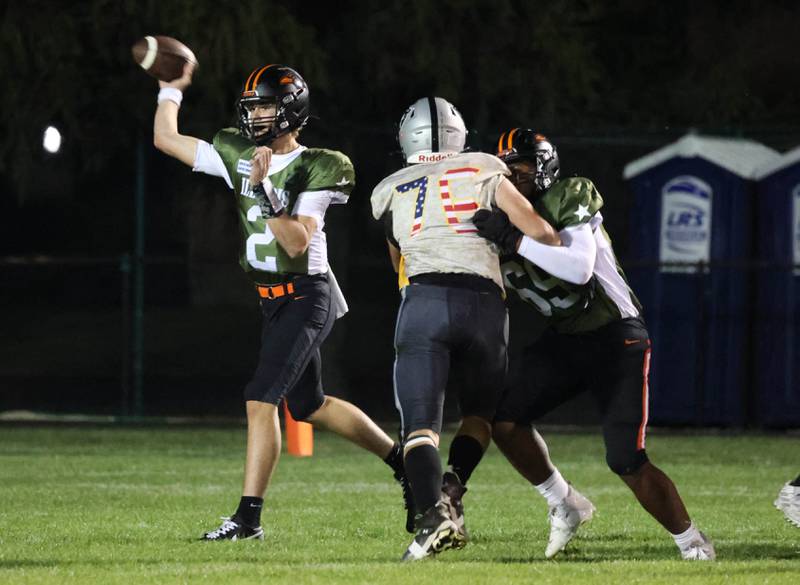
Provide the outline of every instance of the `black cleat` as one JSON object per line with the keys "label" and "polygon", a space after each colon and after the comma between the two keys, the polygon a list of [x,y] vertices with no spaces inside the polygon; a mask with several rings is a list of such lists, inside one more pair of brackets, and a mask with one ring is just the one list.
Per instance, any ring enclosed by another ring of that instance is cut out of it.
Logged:
{"label": "black cleat", "polygon": [[453,472],[448,471],[443,474],[442,496],[442,500],[447,506],[448,513],[450,518],[456,526],[459,533],[460,538],[454,546],[461,548],[466,545],[469,537],[465,524],[464,512],[464,508],[462,500],[463,495],[467,492],[467,488],[463,485],[457,475]]}
{"label": "black cleat", "polygon": [[450,548],[462,548],[458,544],[460,537],[457,527],[449,517],[447,505],[441,499],[436,505],[428,509],[425,513],[416,517],[415,525],[417,530],[415,537],[402,557],[402,561],[410,561],[419,560],[431,555],[439,553]]}
{"label": "black cleat", "polygon": [[264,532],[261,526],[254,527],[250,527],[240,523],[228,517],[222,517],[223,522],[220,527],[203,535],[200,540],[205,541],[216,541],[229,540],[233,541],[255,539],[260,540],[264,540]]}

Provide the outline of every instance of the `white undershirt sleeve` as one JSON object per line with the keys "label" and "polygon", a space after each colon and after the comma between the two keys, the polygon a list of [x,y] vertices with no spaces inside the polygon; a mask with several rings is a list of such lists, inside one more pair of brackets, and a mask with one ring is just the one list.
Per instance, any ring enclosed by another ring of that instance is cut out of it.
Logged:
{"label": "white undershirt sleeve", "polygon": [[324,216],[328,207],[331,203],[335,192],[329,191],[302,192],[299,196],[292,210],[292,215],[300,215],[312,217],[317,221],[319,230],[324,224]]}
{"label": "white undershirt sleeve", "polygon": [[194,164],[193,171],[223,178],[231,189],[233,187],[232,181],[221,157],[212,145],[200,139],[197,145]]}
{"label": "white undershirt sleeve", "polygon": [[597,251],[597,246],[590,224],[586,223],[579,226],[565,229],[559,232],[562,242],[562,246],[551,246],[540,243],[524,235],[518,249],[518,254],[554,276],[568,282],[575,284],[584,284],[588,282],[593,274]]}

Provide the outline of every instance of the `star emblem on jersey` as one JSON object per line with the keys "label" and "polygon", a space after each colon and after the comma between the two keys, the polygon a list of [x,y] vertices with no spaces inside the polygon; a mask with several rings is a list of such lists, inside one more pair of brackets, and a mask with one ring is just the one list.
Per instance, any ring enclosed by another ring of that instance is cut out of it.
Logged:
{"label": "star emblem on jersey", "polygon": [[346,185],[350,182],[349,181],[346,177],[342,177],[341,181],[337,182],[336,185],[341,187]]}
{"label": "star emblem on jersey", "polygon": [[577,211],[573,213],[577,216],[577,217],[579,221],[583,219],[584,217],[588,217],[592,214],[588,211],[588,205],[584,206],[585,205],[579,205]]}

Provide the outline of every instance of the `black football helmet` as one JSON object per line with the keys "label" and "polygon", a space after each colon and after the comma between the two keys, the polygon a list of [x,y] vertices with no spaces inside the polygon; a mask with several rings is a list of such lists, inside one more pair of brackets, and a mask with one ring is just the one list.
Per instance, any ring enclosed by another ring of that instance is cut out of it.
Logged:
{"label": "black football helmet", "polygon": [[512,167],[513,182],[517,183],[526,182],[533,182],[537,194],[544,192],[560,177],[560,162],[556,149],[545,136],[530,129],[514,128],[502,134],[498,142],[496,156],[511,167],[517,162],[524,161],[529,161],[535,165],[535,171],[528,172],[516,171]]}
{"label": "black football helmet", "polygon": [[[307,84],[298,72],[284,65],[271,64],[256,69],[248,76],[237,104],[240,132],[246,137],[254,141],[259,145],[266,145],[276,138],[298,128],[302,128],[308,121],[310,108],[309,91]],[[254,116],[253,111],[255,107],[275,105],[275,116]]]}

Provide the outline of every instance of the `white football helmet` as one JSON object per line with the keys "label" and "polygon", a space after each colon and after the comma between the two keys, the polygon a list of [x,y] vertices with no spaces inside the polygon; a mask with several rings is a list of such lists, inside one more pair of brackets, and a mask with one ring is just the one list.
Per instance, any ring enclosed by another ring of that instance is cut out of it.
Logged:
{"label": "white football helmet", "polygon": [[415,163],[436,162],[462,152],[466,141],[467,132],[463,119],[457,109],[445,99],[438,97],[425,97],[419,99],[406,110],[402,117],[399,125],[398,140],[407,163]]}

